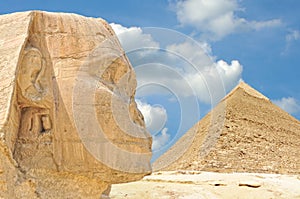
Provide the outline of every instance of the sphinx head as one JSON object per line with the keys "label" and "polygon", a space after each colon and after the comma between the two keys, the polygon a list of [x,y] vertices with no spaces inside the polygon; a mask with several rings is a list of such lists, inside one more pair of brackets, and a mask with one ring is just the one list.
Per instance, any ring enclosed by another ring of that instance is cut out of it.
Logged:
{"label": "sphinx head", "polygon": [[[13,157],[24,172],[31,172],[42,171],[50,173],[68,172],[75,175],[79,174],[113,183],[136,180],[151,172],[150,162],[151,156],[151,137],[145,129],[143,117],[137,108],[134,98],[136,85],[135,74],[118,41],[110,27],[102,19],[93,19],[70,15],[62,17],[57,14],[41,13],[34,13],[33,20],[25,46],[22,50],[19,58],[14,101],[18,118],[18,126],[11,139]],[[63,24],[65,34],[57,34],[56,28]],[[83,23],[74,23],[74,17]],[[89,24],[98,24],[91,29]],[[76,33],[71,31],[77,29]]]}
{"label": "sphinx head", "polygon": [[99,198],[101,194],[110,184],[137,180],[151,172],[150,164],[151,154],[151,138],[145,128],[143,118],[136,105],[134,99],[136,84],[134,72],[110,26],[101,19],[94,19],[72,14],[38,12],[34,11],[0,16],[1,39],[0,54],[1,83],[0,88],[1,93],[0,102],[0,167],[7,169],[0,176],[6,179],[7,190],[0,189],[0,197],[7,198],[34,198],[38,195],[42,198],[68,198],[72,197],[91,198]]}

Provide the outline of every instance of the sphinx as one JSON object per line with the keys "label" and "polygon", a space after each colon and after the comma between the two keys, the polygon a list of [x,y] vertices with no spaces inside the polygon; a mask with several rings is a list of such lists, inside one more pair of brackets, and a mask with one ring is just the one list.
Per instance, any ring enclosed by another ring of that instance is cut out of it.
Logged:
{"label": "sphinx", "polygon": [[133,69],[111,27],[103,20],[99,18],[89,18],[74,14],[56,13],[37,11],[30,11],[4,15],[0,16],[0,69],[1,73],[0,100],[0,197],[5,198],[100,198],[103,193],[108,194],[111,184],[138,180],[151,172],[150,160],[152,139],[145,127],[143,116],[137,108],[134,98],[136,86],[136,81]]}

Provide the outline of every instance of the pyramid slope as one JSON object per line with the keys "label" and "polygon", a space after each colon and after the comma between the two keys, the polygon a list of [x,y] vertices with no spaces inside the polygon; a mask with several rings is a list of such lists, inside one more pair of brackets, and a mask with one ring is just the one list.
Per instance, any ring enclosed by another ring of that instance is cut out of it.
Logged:
{"label": "pyramid slope", "polygon": [[[159,170],[178,170],[182,169],[227,172],[255,172],[278,173],[300,173],[300,122],[296,119],[275,105],[266,97],[245,83],[241,83],[227,95],[213,111],[206,116],[192,128],[168,151],[157,160],[153,165],[154,169]],[[225,107],[224,118],[220,131],[216,131],[213,127],[215,123],[213,119],[221,116],[223,107]],[[205,141],[217,136],[217,140],[214,143]],[[178,151],[185,151],[183,155],[177,156]],[[186,145],[187,140],[191,140],[190,144]],[[176,159],[171,160],[170,157],[176,157]],[[203,153],[207,148],[209,152]]]}

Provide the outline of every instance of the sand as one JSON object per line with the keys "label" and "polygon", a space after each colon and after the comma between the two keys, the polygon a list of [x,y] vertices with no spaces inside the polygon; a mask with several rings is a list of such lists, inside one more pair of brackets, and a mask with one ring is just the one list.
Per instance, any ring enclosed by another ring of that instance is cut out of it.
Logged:
{"label": "sand", "polygon": [[110,195],[111,199],[120,199],[124,198],[129,199],[206,199],[231,199],[235,198],[248,199],[282,199],[293,199],[300,198],[300,175],[264,174],[266,173],[222,173],[212,172],[190,171],[166,171],[164,172],[156,172],[140,181],[130,183],[113,185]]}

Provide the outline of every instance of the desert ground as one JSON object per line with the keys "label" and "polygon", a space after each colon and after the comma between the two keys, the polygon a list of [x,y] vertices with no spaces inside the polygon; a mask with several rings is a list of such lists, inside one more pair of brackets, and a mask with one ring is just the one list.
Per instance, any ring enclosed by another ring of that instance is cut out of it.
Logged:
{"label": "desert ground", "polygon": [[263,173],[220,173],[212,172],[190,171],[167,171],[165,172],[156,172],[140,181],[122,184],[113,185],[110,195],[111,199],[164,199],[231,199],[235,198],[246,199],[295,199],[300,198],[300,175],[265,174]]}

